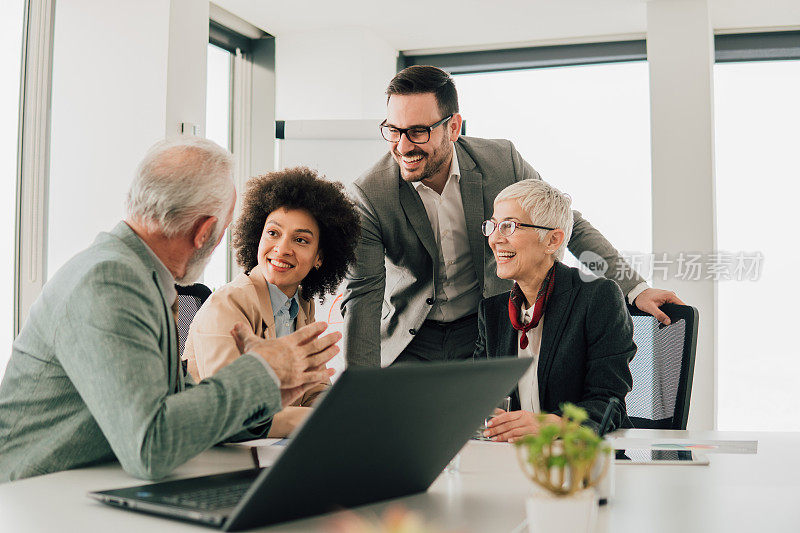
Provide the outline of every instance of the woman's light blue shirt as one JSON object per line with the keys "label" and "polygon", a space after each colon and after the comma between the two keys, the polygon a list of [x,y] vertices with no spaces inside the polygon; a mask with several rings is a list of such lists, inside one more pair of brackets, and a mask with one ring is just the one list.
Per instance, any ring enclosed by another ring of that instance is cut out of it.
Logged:
{"label": "woman's light blue shirt", "polygon": [[275,324],[277,338],[293,333],[296,328],[296,318],[299,311],[298,291],[290,298],[285,295],[278,287],[268,282],[268,287]]}

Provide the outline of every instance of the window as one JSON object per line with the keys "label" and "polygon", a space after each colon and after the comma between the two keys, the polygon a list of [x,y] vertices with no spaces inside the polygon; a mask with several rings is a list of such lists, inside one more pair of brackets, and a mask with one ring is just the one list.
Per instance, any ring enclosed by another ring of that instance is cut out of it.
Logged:
{"label": "window", "polygon": [[[231,146],[231,94],[232,54],[228,51],[209,43],[208,47],[207,68],[206,123],[205,137],[230,150]],[[228,231],[220,244],[214,252],[203,275],[203,283],[213,290],[218,288],[227,283],[229,277],[228,259],[229,255],[230,231]]]}
{"label": "window", "polygon": [[719,63],[715,66],[716,171],[717,237],[720,258],[730,269],[721,273],[718,285],[718,427],[722,430],[800,430],[800,413],[792,409],[800,366],[800,353],[794,335],[794,302],[798,293],[794,275],[800,262],[800,252],[794,244],[797,222],[792,208],[800,195],[797,148],[800,144],[800,99],[800,60]]}
{"label": "window", "polygon": [[[274,39],[261,30],[212,5],[207,57],[206,137],[229,149],[233,153],[235,161],[234,179],[239,199],[245,191],[247,181],[251,176],[274,170],[273,146],[275,137]],[[232,259],[230,230],[212,256],[202,281],[213,290],[228,282],[239,270]],[[216,16],[237,29],[233,30],[215,21]]]}
{"label": "window", "polygon": [[20,0],[3,3],[4,16],[0,20],[0,49],[4,51],[0,57],[0,70],[3,74],[0,78],[0,115],[3,119],[0,123],[0,173],[4,178],[0,183],[0,250],[4,250],[0,257],[0,347],[0,377],[3,373],[10,355],[13,336],[14,291],[15,237],[16,194],[20,92],[21,52],[25,2]]}
{"label": "window", "polygon": [[[520,153],[546,180],[573,198],[573,207],[584,215],[619,250],[637,254],[649,254],[652,247],[648,65],[645,61],[625,62],[455,75],[462,115],[466,122],[466,134],[486,138],[503,138],[512,140]],[[634,262],[634,266],[647,278],[647,272]]]}

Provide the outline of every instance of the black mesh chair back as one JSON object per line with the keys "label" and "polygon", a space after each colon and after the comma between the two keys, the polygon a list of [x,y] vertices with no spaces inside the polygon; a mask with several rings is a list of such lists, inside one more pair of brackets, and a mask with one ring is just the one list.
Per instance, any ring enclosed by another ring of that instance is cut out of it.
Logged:
{"label": "black mesh chair back", "polygon": [[178,339],[178,351],[179,357],[182,357],[190,326],[196,313],[212,292],[208,287],[199,283],[187,286],[176,285],[178,296],[178,319],[177,323]]}
{"label": "black mesh chair back", "polygon": [[664,304],[661,309],[671,320],[670,326],[663,326],[653,317],[629,305],[634,327],[634,341],[637,347],[637,352],[630,365],[634,386],[626,398],[627,413],[634,428],[662,429],[686,429],[690,402],[698,329],[698,311],[695,307],[671,304]]}

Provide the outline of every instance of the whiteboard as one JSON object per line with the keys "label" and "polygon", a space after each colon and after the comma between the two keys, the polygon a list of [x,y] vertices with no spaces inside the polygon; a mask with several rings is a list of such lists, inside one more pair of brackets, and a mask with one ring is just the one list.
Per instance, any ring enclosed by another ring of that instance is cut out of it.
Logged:
{"label": "whiteboard", "polygon": [[375,164],[379,158],[387,153],[387,143],[382,140],[332,139],[328,140],[308,139],[301,139],[289,140],[278,140],[279,153],[277,160],[280,169],[302,165],[307,166],[316,170],[330,180],[343,182],[348,187],[365,171]]}

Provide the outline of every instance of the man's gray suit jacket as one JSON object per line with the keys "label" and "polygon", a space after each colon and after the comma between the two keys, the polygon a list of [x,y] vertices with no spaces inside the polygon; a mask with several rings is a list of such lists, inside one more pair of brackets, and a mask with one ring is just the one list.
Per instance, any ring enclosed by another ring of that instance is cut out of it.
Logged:
{"label": "man's gray suit jacket", "polygon": [[22,478],[118,459],[128,473],[147,480],[163,477],[175,467],[217,443],[233,438],[258,438],[272,415],[281,409],[280,391],[269,370],[253,356],[243,356],[201,384],[185,383],[179,364],[174,320],[156,269],[156,260],[132,230],[123,221],[109,233],[101,233],[92,245],[69,261],[48,282],[32,308],[28,320],[13,345],[12,354],[0,388],[0,482]]}
{"label": "man's gray suit jacket", "polygon": [[[348,365],[386,366],[392,363],[409,343],[427,317],[433,303],[438,250],[435,237],[423,204],[415,188],[401,178],[399,167],[388,152],[384,157],[354,183],[352,191],[361,219],[361,236],[355,265],[347,275],[345,292],[341,304],[344,321],[344,350]],[[526,179],[542,178],[521,156],[510,141],[460,137],[454,144],[461,174],[460,185],[472,261],[484,299],[510,290],[512,282],[497,278],[495,260],[481,229],[482,222],[492,216],[494,199],[507,185]],[[588,249],[603,257],[609,266],[605,276],[615,280],[625,295],[644,279],[627,269],[616,250],[578,211],[574,211],[574,229],[567,248],[577,257]]]}

